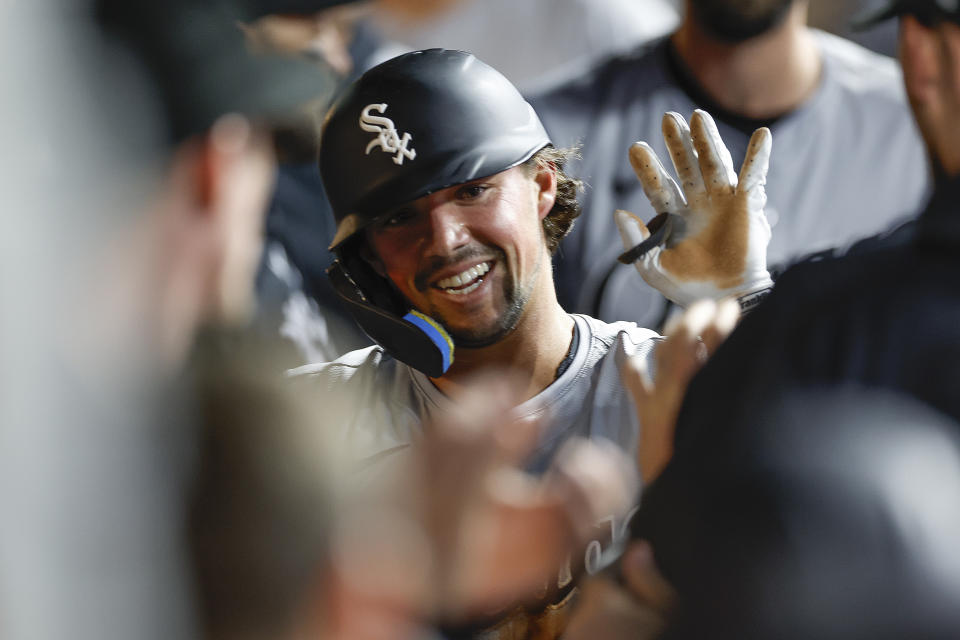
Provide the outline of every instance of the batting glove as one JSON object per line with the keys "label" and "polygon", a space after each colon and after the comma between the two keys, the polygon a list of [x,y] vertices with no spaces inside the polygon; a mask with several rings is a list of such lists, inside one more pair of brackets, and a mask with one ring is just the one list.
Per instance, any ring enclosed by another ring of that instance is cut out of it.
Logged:
{"label": "batting glove", "polygon": [[756,130],[751,138],[739,176],[735,173],[731,156],[720,137],[712,117],[704,111],[696,110],[689,125],[678,113],[669,112],[664,115],[662,126],[666,145],[683,188],[669,175],[651,147],[645,142],[634,142],[629,152],[630,161],[647,197],[658,214],[648,227],[635,215],[620,209],[614,214],[626,251],[620,258],[621,262],[633,263],[645,281],[675,303],[686,306],[701,298],[738,297],[745,308],[773,285],[766,267],[766,256],[771,230],[763,210],[767,199],[764,188],[772,142],[771,132],[765,127]]}

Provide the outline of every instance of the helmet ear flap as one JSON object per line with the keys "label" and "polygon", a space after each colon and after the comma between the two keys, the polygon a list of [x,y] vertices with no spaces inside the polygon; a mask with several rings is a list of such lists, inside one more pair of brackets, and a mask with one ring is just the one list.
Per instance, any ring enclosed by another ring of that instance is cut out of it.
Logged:
{"label": "helmet ear flap", "polygon": [[362,244],[362,232],[351,238],[342,248],[337,251],[337,261],[342,265],[344,270],[359,289],[368,302],[386,311],[400,316],[404,315],[410,306],[406,300],[386,277],[379,274],[369,261],[363,257],[364,251]]}
{"label": "helmet ear flap", "polygon": [[339,258],[326,270],[333,287],[363,331],[396,358],[432,377],[441,377],[453,362],[453,340],[440,324],[431,318],[413,309],[385,278],[376,273],[372,266],[359,255],[359,251],[339,251]]}

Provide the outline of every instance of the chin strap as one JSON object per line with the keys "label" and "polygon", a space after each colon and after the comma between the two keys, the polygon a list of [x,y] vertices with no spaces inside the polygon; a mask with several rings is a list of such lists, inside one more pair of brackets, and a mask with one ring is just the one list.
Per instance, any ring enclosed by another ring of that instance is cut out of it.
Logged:
{"label": "chin strap", "polygon": [[665,212],[657,215],[647,224],[647,228],[650,234],[646,239],[618,256],[617,260],[624,264],[632,264],[653,248],[660,245],[672,228],[672,223],[671,214]]}
{"label": "chin strap", "polygon": [[436,320],[414,309],[386,308],[373,304],[355,280],[347,272],[338,259],[326,271],[333,287],[363,331],[372,339],[394,357],[431,377],[440,377],[448,370],[454,359],[454,344],[452,338]]}

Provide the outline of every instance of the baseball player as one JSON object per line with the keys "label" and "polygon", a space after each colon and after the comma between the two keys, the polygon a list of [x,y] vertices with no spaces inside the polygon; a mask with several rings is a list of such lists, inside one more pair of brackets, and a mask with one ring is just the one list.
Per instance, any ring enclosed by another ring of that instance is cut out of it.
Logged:
{"label": "baseball player", "polygon": [[[576,183],[562,172],[570,151],[554,148],[534,110],[501,74],[466,52],[435,49],[404,54],[369,70],[351,86],[326,115],[321,136],[320,170],[338,226],[331,250],[338,256],[328,275],[362,328],[378,343],[328,362],[294,370],[329,400],[324,422],[336,430],[346,455],[366,467],[382,465],[425,437],[423,422],[456,411],[458,397],[476,375],[506,370],[518,380],[512,420],[544,422],[526,464],[531,473],[545,471],[562,444],[572,438],[607,439],[634,457],[644,450],[650,434],[641,429],[632,397],[621,381],[621,368],[633,356],[654,370],[658,335],[629,322],[605,323],[583,315],[570,315],[557,303],[550,260],[579,213]],[[763,185],[770,148],[770,131],[758,129],[738,178],[709,114],[696,112],[689,125],[677,114],[666,115],[663,128],[686,192],[669,177],[647,144],[635,144],[630,159],[661,217],[652,237],[644,224],[624,212],[617,214],[629,255],[645,278],[681,305],[700,297],[753,299],[771,285],[764,256],[770,233],[763,214]],[[621,534],[622,521],[613,514],[605,523],[607,539]],[[588,547],[584,563],[588,572],[600,557],[599,545]],[[556,586],[562,596],[570,581],[561,578]],[[730,318],[729,305],[714,313]]]}

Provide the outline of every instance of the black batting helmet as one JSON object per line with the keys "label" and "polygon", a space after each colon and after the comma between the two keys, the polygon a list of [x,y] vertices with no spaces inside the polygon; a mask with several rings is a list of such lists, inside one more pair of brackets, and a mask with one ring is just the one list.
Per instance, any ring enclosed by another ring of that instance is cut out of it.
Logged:
{"label": "black batting helmet", "polygon": [[550,142],[537,115],[509,80],[471,54],[453,50],[433,49],[401,55],[367,71],[338,101],[326,117],[321,135],[320,172],[339,227],[330,249],[335,249],[355,232],[396,207],[443,188],[492,175],[522,163]]}
{"label": "black batting helmet", "polygon": [[353,241],[357,232],[406,203],[444,188],[493,175],[525,162],[551,142],[538,116],[509,80],[471,54],[456,50],[433,49],[400,55],[369,70],[350,86],[327,114],[321,131],[319,167],[338,227],[330,248],[339,257],[327,273],[363,329],[394,356],[434,377],[442,374],[452,361],[452,340],[437,322],[417,312],[359,257]]}

